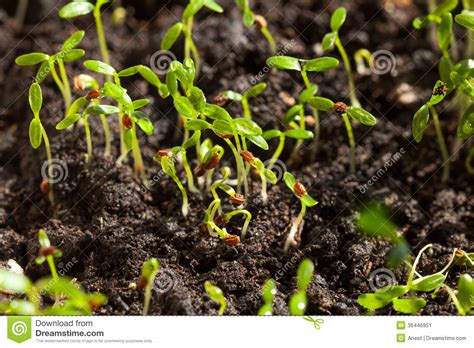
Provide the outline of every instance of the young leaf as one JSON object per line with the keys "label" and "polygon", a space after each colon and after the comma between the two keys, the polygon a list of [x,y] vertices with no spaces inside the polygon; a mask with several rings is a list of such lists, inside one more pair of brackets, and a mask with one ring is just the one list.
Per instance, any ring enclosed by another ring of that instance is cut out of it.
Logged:
{"label": "young leaf", "polygon": [[412,283],[411,289],[416,291],[429,292],[433,291],[442,285],[446,279],[446,276],[443,274],[435,274],[431,275],[416,279]]}
{"label": "young leaf", "polygon": [[349,107],[347,110],[348,115],[355,119],[361,123],[368,126],[374,126],[377,122],[376,118],[371,114],[367,111],[361,108],[357,107]]}
{"label": "young leaf", "polygon": [[289,172],[285,172],[284,177],[284,181],[285,183],[292,192],[294,192],[294,187],[297,182],[296,178]]}
{"label": "young leaf", "polygon": [[313,132],[305,130],[297,129],[291,129],[284,132],[284,133],[286,137],[296,139],[310,139],[314,137],[314,136]]}
{"label": "young leaf", "polygon": [[105,114],[103,115],[114,114],[119,113],[120,109],[117,107],[110,105],[94,105],[89,107],[83,112],[86,114],[92,115],[96,115]]}
{"label": "young leaf", "polygon": [[357,300],[358,304],[367,309],[372,310],[376,310],[384,307],[389,304],[392,300],[387,300],[379,299],[377,295],[373,293],[369,293],[365,294],[359,295]]}
{"label": "young leaf", "polygon": [[279,130],[275,129],[271,129],[273,130],[268,130],[263,133],[262,136],[266,141],[279,137],[284,133]]}
{"label": "young leaf", "polygon": [[263,168],[263,175],[265,176],[266,180],[272,184],[276,184],[278,180],[278,179],[275,173],[272,171],[266,168]]}
{"label": "young leaf", "polygon": [[331,29],[333,32],[337,32],[346,20],[347,12],[345,8],[344,7],[340,7],[336,9],[331,17],[330,24]]}
{"label": "young leaf", "polygon": [[375,294],[377,298],[383,301],[391,301],[392,299],[397,298],[405,294],[409,291],[409,287],[400,285],[391,285],[380,288],[375,293]]}
{"label": "young leaf", "polygon": [[308,100],[308,104],[315,108],[316,109],[322,111],[329,111],[334,109],[334,102],[327,98],[319,97],[313,97]]}
{"label": "young leaf", "polygon": [[36,117],[38,117],[41,109],[43,100],[42,95],[42,91],[40,86],[38,83],[34,83],[30,86],[29,91],[29,101],[30,107]]}
{"label": "young leaf", "polygon": [[149,119],[147,115],[140,111],[135,111],[133,114],[135,118],[136,123],[142,131],[148,135],[149,135],[153,134],[154,128],[152,121]]}
{"label": "young leaf", "polygon": [[333,48],[335,44],[337,37],[337,33],[335,32],[329,32],[331,33],[327,33],[323,38],[322,43],[322,49],[325,51],[327,51]]}
{"label": "young leaf", "polygon": [[223,13],[224,9],[217,3],[213,0],[205,0],[204,6],[205,6],[211,10],[218,13]]}
{"label": "young leaf", "polygon": [[50,63],[47,59],[46,61],[43,61],[43,62],[40,66],[35,77],[35,81],[40,84],[49,76],[51,72]]}
{"label": "young leaf", "polygon": [[452,17],[451,13],[446,13],[441,17],[441,21],[438,27],[438,43],[441,51],[447,51],[449,47],[450,42],[452,35]]}
{"label": "young leaf", "polygon": [[211,128],[215,134],[220,135],[230,135],[234,133],[234,129],[229,121],[221,120],[218,119],[213,122]]}
{"label": "young leaf", "polygon": [[245,97],[247,98],[251,98],[255,97],[259,95],[266,89],[267,85],[266,83],[258,83],[247,90],[244,94]]}
{"label": "young leaf", "polygon": [[251,135],[246,137],[248,140],[260,148],[264,150],[268,150],[269,148],[269,146],[263,136],[259,135]]}
{"label": "young leaf", "polygon": [[114,99],[120,103],[127,105],[131,105],[132,104],[132,100],[131,99],[128,95],[126,89],[111,82],[106,82],[104,83],[103,90],[105,95],[110,97]]}
{"label": "young leaf", "polygon": [[199,113],[203,113],[205,111],[206,105],[206,98],[203,92],[200,88],[196,87],[193,87],[189,90],[188,95],[189,93],[188,98],[190,102],[191,102],[193,106]]}
{"label": "young leaf", "polygon": [[193,17],[204,5],[205,0],[194,0],[189,2],[189,3],[186,7],[182,17],[183,22],[187,22],[189,18]]}
{"label": "young leaf", "polygon": [[302,104],[303,105],[307,103],[309,99],[315,95],[318,90],[318,86],[314,84],[312,84],[309,88],[305,88],[300,94],[298,100],[298,104]]}
{"label": "young leaf", "polygon": [[65,40],[61,48],[61,51],[65,51],[66,52],[76,47],[83,39],[85,35],[85,31],[81,30],[79,30],[72,34],[69,38]]}
{"label": "young leaf", "polygon": [[29,66],[36,65],[45,61],[49,59],[49,55],[39,52],[35,52],[23,55],[22,55],[18,57],[15,59],[15,63],[20,66]]}
{"label": "young leaf", "polygon": [[306,311],[307,300],[307,296],[305,291],[298,291],[290,297],[290,300],[288,306],[289,306],[289,310],[291,315],[296,315],[300,316],[304,315],[305,309]]}
{"label": "young leaf", "polygon": [[29,136],[30,142],[33,148],[36,149],[40,147],[42,140],[42,126],[40,121],[39,118],[33,118],[31,122],[30,121],[29,132]]}
{"label": "young leaf", "polygon": [[299,115],[303,108],[303,105],[299,104],[297,104],[290,108],[285,115],[282,121],[285,125],[287,125],[296,119],[297,116]]}
{"label": "young leaf", "polygon": [[226,99],[234,101],[241,101],[243,96],[241,96],[243,95],[234,91],[228,90],[223,92],[222,93],[222,94]]}
{"label": "young leaf", "polygon": [[312,197],[307,194],[303,196],[300,199],[302,203],[303,204],[308,207],[312,207],[318,204],[318,202],[312,198]]}
{"label": "young leaf", "polygon": [[150,101],[147,99],[140,99],[133,101],[132,104],[133,109],[136,110],[144,107],[148,105],[149,105]]}
{"label": "young leaf", "polygon": [[98,73],[112,76],[116,74],[116,73],[115,69],[111,66],[103,62],[96,60],[87,60],[83,63],[85,67],[90,70]]}
{"label": "young leaf", "polygon": [[255,14],[248,8],[244,10],[243,16],[243,20],[244,26],[248,28],[252,26],[255,20]]}
{"label": "young leaf", "polygon": [[426,302],[424,299],[418,298],[409,298],[407,299],[394,299],[393,302],[393,306],[396,311],[401,313],[408,314],[414,314],[418,312],[426,306]]}
{"label": "young leaf", "polygon": [[339,64],[339,60],[335,58],[329,57],[321,57],[323,58],[318,58],[303,62],[303,69],[307,71],[316,72],[323,72],[333,68],[336,68]]}
{"label": "young leaf", "polygon": [[229,113],[223,108],[219,106],[212,104],[207,104],[204,113],[205,116],[212,119],[217,120],[226,120],[230,121],[231,117]]}
{"label": "young leaf", "polygon": [[465,112],[460,121],[458,127],[457,132],[457,136],[462,139],[466,139],[471,136],[474,135],[474,105],[472,102],[471,104]]}
{"label": "young leaf", "polygon": [[60,122],[56,125],[56,130],[63,130],[67,128],[78,121],[81,117],[81,114],[75,113],[65,118]]}
{"label": "young leaf", "polygon": [[262,130],[258,125],[257,123],[249,119],[241,118],[237,118],[233,120],[233,124],[238,133],[245,136],[260,135],[262,134]]}
{"label": "young leaf", "polygon": [[428,16],[421,16],[415,18],[412,23],[413,27],[418,30],[425,28],[431,21]]}
{"label": "young leaf", "polygon": [[170,50],[177,40],[182,32],[183,28],[183,24],[179,22],[175,24],[167,31],[167,32],[163,38],[163,39],[161,43],[161,50]]}
{"label": "young leaf", "polygon": [[94,6],[93,4],[86,1],[75,1],[67,4],[59,10],[59,16],[62,18],[71,18],[87,14],[93,11],[94,10]]}
{"label": "young leaf", "polygon": [[62,60],[65,62],[71,62],[76,61],[82,58],[85,54],[85,50],[81,49],[71,49],[63,56]]}
{"label": "young leaf", "polygon": [[199,119],[194,119],[196,120],[190,120],[186,122],[185,127],[186,129],[194,131],[200,131],[208,129],[211,127],[211,124],[203,120]]}
{"label": "young leaf", "polygon": [[430,104],[431,105],[435,105],[441,102],[445,97],[447,93],[446,83],[442,82],[443,81],[438,80],[435,85],[429,102]]}
{"label": "young leaf", "polygon": [[464,274],[459,277],[458,283],[458,294],[457,296],[460,304],[465,314],[469,313],[471,309],[474,305],[474,282],[469,274]]}
{"label": "young leaf", "polygon": [[226,301],[222,290],[208,281],[204,282],[204,287],[206,292],[212,300],[217,301],[220,305],[220,306],[218,314],[221,315],[225,312],[226,306]]}
{"label": "young leaf", "polygon": [[275,56],[268,58],[266,62],[268,66],[272,68],[276,68],[282,70],[292,70],[301,71],[301,67],[299,59],[287,56]]}
{"label": "young leaf", "polygon": [[179,96],[174,99],[174,105],[179,114],[180,114],[185,117],[190,118],[196,118],[198,115],[198,113],[194,108],[192,104],[189,100],[189,99],[183,96]]}
{"label": "young leaf", "polygon": [[427,105],[423,105],[415,114],[413,119],[412,126],[412,133],[414,138],[417,142],[421,141],[424,133],[429,121],[429,109]]}
{"label": "young leaf", "polygon": [[455,16],[455,22],[469,30],[474,31],[474,11],[464,10],[462,13]]}

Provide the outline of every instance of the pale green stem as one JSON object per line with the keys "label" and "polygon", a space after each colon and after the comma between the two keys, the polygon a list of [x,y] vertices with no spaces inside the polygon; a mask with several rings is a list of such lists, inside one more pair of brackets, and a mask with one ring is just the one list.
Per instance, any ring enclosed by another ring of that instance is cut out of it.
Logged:
{"label": "pale green stem", "polygon": [[106,115],[100,115],[100,117],[102,124],[104,132],[105,138],[105,144],[104,155],[106,156],[110,156],[111,152],[111,142],[112,142],[110,130],[107,120],[105,116]]}
{"label": "pale green stem", "polygon": [[264,36],[268,42],[270,46],[272,53],[275,54],[277,50],[275,41],[268,28],[264,27],[261,30],[261,32]]}
{"label": "pale green stem", "polygon": [[335,42],[336,45],[343,61],[349,86],[349,94],[351,101],[352,106],[358,107],[362,106],[361,105],[357,97],[355,86],[355,85],[352,74],[352,70],[349,58],[340,40],[339,36],[337,36]]}
{"label": "pale green stem", "polygon": [[225,216],[227,220],[229,220],[233,217],[240,214],[245,215],[246,217],[244,224],[241,231],[241,237],[242,239],[245,238],[246,233],[248,229],[248,227],[252,218],[252,216],[250,212],[246,210],[242,209],[239,209],[226,214]]}
{"label": "pale green stem", "polygon": [[145,291],[145,295],[143,312],[143,316],[145,316],[148,314],[151,297],[152,284],[150,281],[146,286]]}
{"label": "pale green stem", "polygon": [[242,105],[244,118],[249,119],[251,119],[251,114],[249,106],[248,99],[246,97],[242,97],[241,103]]}
{"label": "pale green stem", "polygon": [[145,183],[147,180],[145,170],[141,153],[137,137],[136,129],[136,125],[134,124],[133,123],[132,136],[133,134],[133,139],[132,152],[134,159],[134,170],[142,179]]}
{"label": "pale green stem", "polygon": [[[98,39],[102,58],[103,62],[110,65],[110,59],[105,36],[101,16],[100,10],[100,6],[96,6],[93,13],[96,25]],[[107,75],[107,81],[111,81],[111,76]]]}
{"label": "pale green stem", "polygon": [[291,227],[290,232],[286,240],[284,247],[284,251],[286,252],[291,246],[295,245],[296,241],[295,240],[295,236],[304,217],[306,210],[306,205],[302,203],[301,210],[298,216],[293,222]]}
{"label": "pale green stem", "polygon": [[276,162],[279,158],[284,148],[285,142],[285,135],[282,134],[279,138],[279,143],[274,153],[269,162],[268,169],[272,170]]}
{"label": "pale green stem", "polygon": [[63,97],[63,98],[65,105],[65,112],[66,110],[66,113],[69,108],[68,101],[68,97],[65,91],[65,89],[62,82],[58,75],[55,67],[54,64],[54,63],[49,65],[50,67],[51,74],[53,78]]}
{"label": "pale green stem", "polygon": [[432,247],[432,244],[428,244],[422,248],[419,252],[411,268],[411,270],[409,274],[407,282],[407,286],[410,288],[412,284],[413,280],[416,270],[416,268],[423,253],[427,249]]}
{"label": "pale green stem", "polygon": [[457,309],[459,314],[464,316],[465,315],[467,314],[464,309],[457,297],[455,293],[449,286],[445,285],[445,288],[453,301]]}
{"label": "pale green stem", "polygon": [[28,0],[19,0],[16,10],[15,17],[15,28],[18,32],[22,30],[28,6]]}
{"label": "pale green stem", "polygon": [[192,192],[194,193],[198,191],[197,190],[194,184],[194,179],[193,174],[188,161],[187,158],[186,152],[184,150],[181,154],[183,162],[183,166],[187,177],[188,187],[191,193]]}
{"label": "pale green stem", "polygon": [[434,107],[430,106],[430,111],[435,127],[438,143],[439,144],[442,156],[442,166],[443,168],[442,181],[445,182],[449,179],[450,171],[450,164],[449,155],[446,144],[444,136],[440,125],[437,111]]}
{"label": "pale green stem", "polygon": [[343,113],[342,115],[347,132],[350,146],[350,171],[351,173],[355,173],[356,161],[356,149],[354,137],[352,127],[349,119],[346,113]]}
{"label": "pale green stem", "polygon": [[87,149],[86,163],[87,162],[92,159],[93,154],[92,147],[92,141],[90,129],[88,121],[88,117],[87,115],[83,115],[82,119],[83,119],[86,137]]}
{"label": "pale green stem", "polygon": [[61,76],[65,94],[66,98],[65,102],[66,104],[66,110],[69,110],[69,108],[71,104],[71,98],[72,100],[70,85],[67,74],[64,64],[62,60],[58,60],[59,71],[60,71]]}
{"label": "pale green stem", "polygon": [[179,189],[182,195],[183,202],[182,205],[182,213],[185,218],[188,214],[188,196],[186,191],[184,187],[179,179],[175,174],[172,178],[175,182]]}
{"label": "pale green stem", "polygon": [[[52,164],[52,156],[50,144],[49,139],[45,130],[43,126],[41,126],[42,137],[44,141],[44,144],[46,152],[48,164],[48,176],[49,178],[53,178],[54,176]],[[52,205],[54,205],[54,193],[53,184],[48,182],[48,197]]]}

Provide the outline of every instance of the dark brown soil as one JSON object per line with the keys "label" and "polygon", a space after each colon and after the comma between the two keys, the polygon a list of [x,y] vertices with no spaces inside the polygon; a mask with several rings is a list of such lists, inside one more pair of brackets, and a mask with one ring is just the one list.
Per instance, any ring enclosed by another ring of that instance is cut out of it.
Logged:
{"label": "dark brown soil", "polygon": [[[393,218],[415,253],[428,242],[435,245],[422,260],[418,271],[425,274],[441,269],[453,248],[474,250],[473,178],[466,173],[463,163],[469,143],[454,157],[450,182],[441,183],[440,156],[433,129],[429,129],[421,144],[416,144],[411,137],[411,119],[418,107],[429,97],[431,88],[437,78],[436,65],[439,54],[427,38],[427,31],[416,32],[410,27],[411,19],[425,11],[423,1],[331,1],[296,0],[292,1],[256,1],[255,10],[266,16],[280,46],[288,49],[286,54],[306,58],[315,57],[315,45],[328,29],[330,13],[341,3],[350,13],[341,33],[344,43],[351,54],[363,46],[371,51],[388,50],[396,56],[396,70],[384,75],[355,76],[361,103],[379,119],[376,127],[356,126],[357,154],[357,174],[349,174],[347,138],[342,120],[335,114],[322,114],[321,142],[315,160],[311,162],[312,144],[308,141],[296,162],[290,168],[320,203],[307,214],[298,249],[285,253],[281,250],[292,220],[298,213],[299,203],[282,183],[269,189],[269,203],[262,204],[258,179],[254,180],[247,207],[254,216],[247,239],[232,248],[201,232],[200,225],[208,198],[191,195],[191,210],[187,220],[180,215],[181,196],[172,181],[157,175],[161,167],[151,159],[156,150],[178,144],[180,134],[170,100],[163,101],[141,80],[127,80],[127,87],[134,98],[151,98],[154,102],[148,110],[155,124],[155,135],[140,138],[151,188],[146,190],[127,164],[120,167],[115,164],[118,142],[115,138],[113,159],[103,157],[103,135],[99,124],[92,121],[94,133],[94,159],[90,164],[84,162],[85,140],[83,127],[58,133],[53,127],[63,116],[61,97],[49,79],[43,87],[45,105],[41,116],[46,122],[54,156],[66,164],[67,178],[55,186],[56,204],[53,208],[40,188],[44,149],[34,150],[28,144],[28,125],[31,117],[26,94],[35,70],[15,66],[14,57],[32,51],[53,52],[66,37],[77,28],[88,28],[82,47],[86,49],[88,59],[100,57],[93,24],[87,17],[69,21],[60,20],[54,7],[55,1],[37,0],[31,6],[24,31],[14,33],[12,18],[14,9],[10,1],[0,1],[0,116],[0,261],[15,259],[33,279],[46,275],[49,270],[35,264],[34,258],[38,248],[36,236],[39,228],[45,228],[53,243],[65,252],[57,267],[63,274],[75,278],[88,291],[101,291],[109,297],[108,304],[98,311],[102,314],[140,314],[144,295],[127,287],[137,279],[142,263],[151,256],[160,260],[160,275],[155,287],[151,314],[216,314],[217,307],[204,292],[203,283],[208,279],[223,289],[228,302],[227,314],[255,314],[261,304],[260,290],[265,278],[277,279],[278,291],[275,314],[287,314],[287,299],[296,289],[295,269],[302,258],[309,257],[316,265],[315,277],[309,289],[309,314],[360,315],[363,311],[356,301],[358,295],[369,291],[369,277],[372,272],[383,267],[391,244],[382,240],[367,238],[356,229],[353,221],[358,208],[369,199],[379,200],[394,210]],[[240,13],[230,1],[218,1],[226,4],[226,15],[215,15],[205,10],[195,24],[195,37],[204,65],[198,83],[210,99],[224,89],[245,90],[260,72],[265,72],[265,60],[270,55],[266,43],[255,29],[243,30]],[[148,9],[145,1],[128,1],[129,16],[126,25],[106,30],[114,65],[118,68],[149,63],[165,31],[182,11],[182,1],[157,1]],[[296,97],[303,83],[296,75],[271,70],[261,77],[269,86],[263,95],[252,101],[253,118],[264,128],[280,127],[280,120],[288,107],[279,95],[282,90]],[[320,85],[320,95],[344,101],[347,92],[344,72],[341,68],[312,78]],[[457,314],[454,306],[447,298],[426,296],[428,303],[422,314]],[[453,142],[457,118],[455,111],[447,107],[441,114],[442,126],[449,143]],[[360,189],[400,149],[405,153],[364,194]],[[461,272],[474,272],[458,267],[450,272],[448,280],[453,286]],[[69,67],[70,76],[84,72],[78,62]],[[394,273],[401,284],[406,278],[403,269]],[[237,105],[229,105],[230,112],[241,113]],[[388,307],[379,314],[395,314]],[[175,53],[181,59],[180,43]],[[230,231],[239,234],[237,224]],[[111,28],[106,15],[105,26]]]}

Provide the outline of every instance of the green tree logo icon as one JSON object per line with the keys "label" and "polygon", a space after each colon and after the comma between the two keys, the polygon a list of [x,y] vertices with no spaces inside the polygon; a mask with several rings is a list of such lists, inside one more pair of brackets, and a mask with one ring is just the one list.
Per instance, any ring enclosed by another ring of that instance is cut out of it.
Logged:
{"label": "green tree logo icon", "polygon": [[21,316],[12,316],[7,318],[7,338],[18,343],[21,343],[27,340],[31,339],[32,334],[31,325],[31,317]]}

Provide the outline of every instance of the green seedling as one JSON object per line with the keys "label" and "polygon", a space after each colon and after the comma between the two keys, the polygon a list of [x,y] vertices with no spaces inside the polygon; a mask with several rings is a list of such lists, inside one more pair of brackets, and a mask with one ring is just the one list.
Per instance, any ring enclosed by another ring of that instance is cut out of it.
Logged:
{"label": "green seedling", "polygon": [[[0,270],[0,292],[14,295],[20,298],[9,301],[0,301],[0,313],[7,315],[62,315],[66,316],[77,315],[91,315],[98,308],[106,302],[107,298],[103,295],[99,293],[88,294],[82,291],[72,280],[65,277],[59,277],[55,279],[49,277],[41,279],[34,283],[24,275],[1,269]],[[57,301],[51,306],[46,306],[43,297],[50,296],[56,296],[61,293],[61,301]]]}
{"label": "green seedling", "polygon": [[453,145],[453,153],[460,147],[460,139],[465,139],[474,134],[473,115],[474,110],[472,101],[474,97],[474,61],[470,59],[473,55],[473,33],[472,24],[474,17],[472,12],[474,5],[470,0],[463,1],[464,11],[455,17],[455,22],[467,29],[466,58],[456,64],[450,52],[457,53],[456,40],[454,35],[453,16],[451,12],[455,10],[458,4],[458,0],[446,0],[440,4],[432,7],[429,14],[416,18],[413,22],[413,26],[417,29],[423,29],[432,23],[436,23],[438,45],[442,55],[438,65],[440,78],[435,86],[430,100],[420,108],[414,116],[412,129],[415,140],[419,143],[432,115],[438,142],[441,150],[443,165],[442,181],[446,182],[449,178],[450,171],[449,154],[444,136],[442,132],[435,106],[445,99],[448,94],[455,91],[453,101],[458,110],[460,120],[458,126],[457,138]]}
{"label": "green seedling", "polygon": [[243,111],[243,117],[248,119],[252,118],[250,109],[249,104],[249,99],[254,98],[260,95],[266,89],[267,85],[266,83],[258,83],[247,90],[241,94],[237,92],[229,90],[223,92],[216,97],[214,102],[220,106],[224,106],[229,100],[234,101],[241,103]]}
{"label": "green seedling", "polygon": [[[29,87],[29,104],[34,116],[29,126],[29,138],[31,146],[35,149],[38,149],[43,141],[45,147],[48,165],[48,178],[52,178],[54,177],[52,157],[50,144],[48,136],[40,118],[40,113],[43,101],[41,88],[39,84],[35,82]],[[45,180],[46,192],[48,192],[48,196],[51,203],[54,204],[54,197],[53,184],[46,179]]]}
{"label": "green seedling", "polygon": [[262,296],[264,303],[260,308],[258,312],[259,317],[260,316],[269,316],[273,315],[274,312],[273,307],[273,303],[277,291],[275,282],[271,279],[269,279],[264,282],[262,290]]}
{"label": "green seedling", "polygon": [[328,51],[336,46],[343,61],[344,66],[348,82],[349,88],[349,94],[352,105],[356,107],[360,107],[361,105],[357,97],[355,85],[350,61],[347,53],[340,39],[339,31],[346,19],[347,13],[346,9],[343,7],[338,7],[334,12],[331,17],[330,24],[331,32],[326,34],[323,39],[322,43],[322,47],[324,51]]}
{"label": "green seedling", "polygon": [[184,11],[180,22],[173,25],[166,33],[161,43],[161,50],[170,50],[174,45],[182,33],[184,36],[185,43],[184,44],[185,58],[193,58],[196,66],[196,70],[199,74],[201,64],[198,50],[192,36],[192,32],[194,17],[204,6],[211,10],[218,13],[223,13],[223,8],[218,3],[213,0],[190,0]]}
{"label": "green seedling", "polygon": [[[20,66],[32,66],[40,64],[40,66],[35,77],[35,81],[39,84],[43,82],[50,74],[55,82],[63,97],[66,110],[68,110],[71,104],[71,89],[64,63],[68,63],[76,61],[80,59],[85,55],[85,50],[76,48],[76,46],[83,40],[85,33],[84,31],[77,31],[68,38],[62,45],[59,51],[51,56],[45,53],[39,52],[35,52],[23,55],[16,58],[15,63]],[[56,64],[59,69],[59,75],[56,69]]]}
{"label": "green seedling", "polygon": [[73,102],[64,119],[56,125],[56,130],[63,130],[71,126],[80,120],[83,121],[86,137],[87,149],[86,161],[89,161],[92,157],[93,153],[92,146],[92,138],[88,120],[88,117],[92,115],[97,117],[97,115],[101,118],[106,140],[105,149],[105,154],[109,156],[111,139],[110,132],[107,121],[105,117],[106,115],[117,114],[121,111],[118,107],[110,105],[103,105],[99,104],[98,99],[101,95],[101,92],[97,89],[93,89],[84,97],[78,98]]}
{"label": "green seedling", "polygon": [[369,237],[379,237],[390,241],[394,245],[388,254],[387,266],[390,268],[396,268],[408,257],[410,252],[407,241],[403,237],[398,234],[398,228],[390,219],[387,209],[379,205],[371,203],[363,208],[357,219],[356,224],[359,229]]}
{"label": "green seedling", "polygon": [[458,250],[455,250],[446,266],[442,270],[427,276],[423,276],[416,272],[416,268],[423,253],[433,245],[429,244],[422,248],[415,259],[413,265],[410,265],[410,270],[406,285],[389,285],[379,289],[372,293],[363,294],[358,297],[358,303],[363,307],[371,311],[377,310],[386,306],[392,304],[394,309],[398,312],[406,314],[416,314],[426,306],[426,300],[415,296],[417,292],[424,292],[426,293],[435,292],[445,285],[448,270],[455,261],[459,262],[460,254]]}
{"label": "green seedling", "polygon": [[58,279],[58,275],[55,264],[54,259],[58,258],[62,256],[62,252],[58,249],[51,245],[50,241],[44,229],[40,229],[38,234],[38,238],[40,246],[39,254],[35,261],[37,264],[41,264],[47,262],[53,279],[56,280]]}
{"label": "green seedling", "polygon": [[314,272],[314,265],[312,261],[308,259],[304,259],[299,265],[297,271],[297,282],[298,288],[297,292],[293,294],[290,298],[289,303],[289,311],[291,315],[295,315],[300,316],[304,315],[307,305],[307,290],[312,281]]}
{"label": "green seedling", "polygon": [[270,182],[272,184],[276,184],[278,180],[274,172],[269,169],[265,167],[264,163],[259,159],[254,156],[250,151],[246,150],[240,152],[241,157],[243,158],[245,162],[256,170],[261,180],[261,196],[264,204],[268,201],[267,188],[267,182]]}
{"label": "green seedling", "polygon": [[351,151],[350,158],[350,169],[351,173],[355,173],[356,161],[356,145],[351,124],[348,116],[362,124],[368,126],[374,126],[377,122],[376,118],[370,113],[364,109],[356,106],[348,106],[342,102],[334,102],[328,98],[318,97],[313,97],[308,100],[308,103],[316,109],[322,111],[334,111],[342,116],[348,136]]}
{"label": "green seedling", "polygon": [[204,288],[206,292],[212,300],[217,302],[220,306],[218,313],[219,316],[224,314],[225,310],[227,306],[226,300],[224,296],[223,291],[218,287],[214,285],[211,282],[207,281],[204,284]]}
{"label": "green seedling", "polygon": [[143,311],[143,315],[145,316],[148,314],[151,297],[151,293],[154,280],[158,272],[159,267],[159,263],[157,259],[151,258],[144,263],[141,270],[141,274],[139,279],[137,283],[137,288],[141,289],[145,289],[145,295]]}
{"label": "green seedling", "polygon": [[455,291],[445,284],[445,288],[450,296],[457,309],[458,313],[463,316],[472,314],[472,310],[474,306],[474,281],[469,274],[464,274],[459,277],[457,285],[457,291]]}
{"label": "green seedling", "polygon": [[72,18],[92,13],[95,21],[97,33],[102,59],[105,63],[110,65],[110,61],[109,54],[101,17],[101,10],[102,6],[110,2],[112,0],[97,0],[95,6],[93,3],[83,0],[85,1],[73,1],[67,4],[59,10],[59,17],[67,19]]}
{"label": "green seedling", "polygon": [[356,65],[356,69],[358,73],[358,74],[363,75],[370,73],[370,69],[366,67],[373,68],[373,58],[372,54],[369,50],[365,49],[358,49],[354,54],[354,60]]}
{"label": "green seedling", "polygon": [[224,149],[218,145],[214,145],[211,139],[207,138],[200,144],[198,154],[199,152],[199,162],[198,166],[194,169],[194,175],[199,178],[205,176],[205,183],[206,188],[211,188],[212,178],[213,174],[216,168],[219,164],[224,153]]}
{"label": "green seedling", "polygon": [[313,138],[314,134],[311,131],[299,129],[291,129],[284,131],[274,129],[272,130],[268,130],[264,132],[262,136],[267,142],[273,139],[279,138],[279,142],[277,147],[274,153],[269,161],[268,168],[271,170],[279,159],[284,149],[286,139],[304,140]]}
{"label": "green seedling", "polygon": [[285,243],[284,247],[284,251],[286,251],[292,246],[296,246],[297,244],[296,237],[298,233],[302,229],[303,225],[302,224],[304,216],[306,212],[306,208],[314,206],[319,203],[315,200],[308,194],[304,185],[297,181],[295,177],[289,172],[285,172],[284,177],[285,183],[288,187],[301,202],[301,210],[297,218],[293,222],[288,236]]}
{"label": "green seedling", "polygon": [[[228,195],[230,200],[232,204],[237,206],[241,205],[245,203],[245,198],[243,195],[236,193],[234,189],[229,185],[227,184],[231,171],[230,167],[225,166],[220,169],[221,178],[213,183],[211,187],[211,192],[213,199],[219,199],[219,196],[217,192],[218,189]],[[223,210],[219,209],[219,214]]]}
{"label": "green seedling", "polygon": [[[154,128],[153,124],[147,115],[138,109],[148,105],[149,101],[145,99],[132,101],[125,88],[121,87],[120,74],[111,66],[103,62],[95,60],[88,60],[83,63],[86,68],[97,73],[112,77],[114,82],[106,81],[101,90],[101,95],[111,98],[116,101],[119,110],[118,113],[120,128],[121,150],[121,154],[117,161],[120,165],[125,160],[129,151],[132,151],[134,162],[134,169],[137,174],[141,176],[143,180],[146,180],[145,174],[145,170],[137,136],[137,126],[147,135],[153,134]],[[140,73],[143,74],[143,71],[154,74],[151,70],[142,69]]]}
{"label": "green seedling", "polygon": [[277,49],[275,41],[272,35],[268,29],[268,24],[265,18],[261,15],[257,15],[250,9],[249,0],[236,0],[237,6],[242,10],[243,16],[242,20],[245,27],[249,28],[255,24],[267,41],[270,47],[273,54],[275,54]]}
{"label": "green seedling", "polygon": [[[283,121],[284,124],[293,126],[291,127],[302,131],[306,130],[306,124],[304,114],[304,107],[309,99],[309,98],[314,96],[318,89],[318,86],[311,83],[308,76],[308,72],[323,72],[335,68],[339,65],[339,61],[337,59],[330,57],[323,57],[310,60],[305,60],[287,56],[275,56],[267,59],[267,65],[272,68],[276,68],[280,70],[288,70],[299,71],[306,87],[301,93],[298,100],[298,104],[291,107],[286,114]],[[318,113],[316,109],[312,108],[314,123],[314,128],[316,136],[316,140],[319,139],[320,127],[320,122]],[[302,144],[302,140],[299,138],[292,154],[294,155],[298,152]]]}

